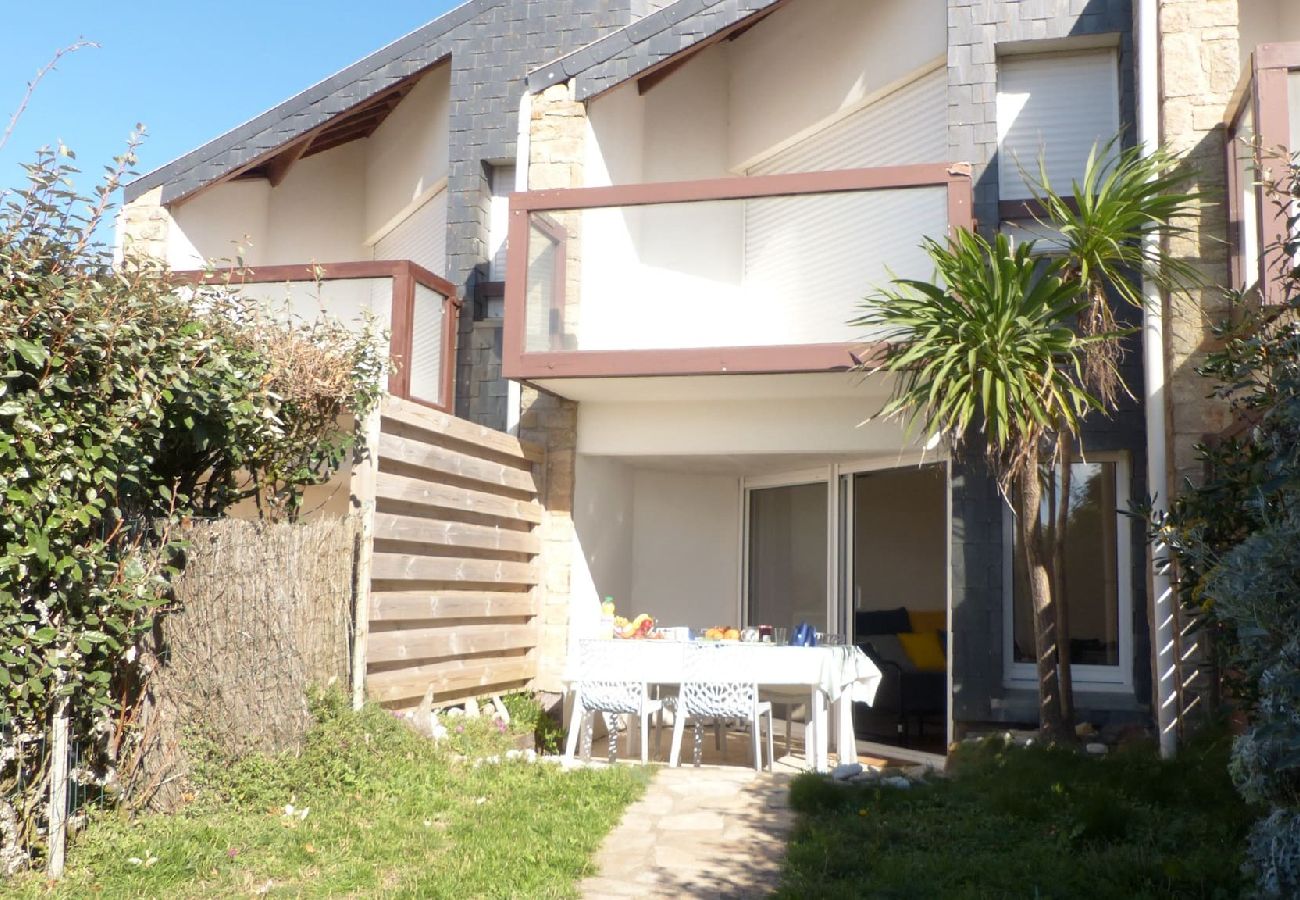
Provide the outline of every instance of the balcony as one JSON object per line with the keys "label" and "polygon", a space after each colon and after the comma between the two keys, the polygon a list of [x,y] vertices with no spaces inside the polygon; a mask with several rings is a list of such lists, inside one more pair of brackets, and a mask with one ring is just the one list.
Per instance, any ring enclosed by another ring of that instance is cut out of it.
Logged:
{"label": "balcony", "polygon": [[1281,302],[1281,274],[1295,262],[1284,257],[1283,242],[1288,238],[1288,218],[1293,215],[1292,204],[1279,203],[1267,196],[1266,183],[1281,178],[1284,161],[1300,151],[1300,43],[1275,43],[1255,47],[1249,65],[1227,115],[1227,162],[1232,278],[1235,286],[1249,288],[1257,286],[1265,302]]}
{"label": "balcony", "polygon": [[847,324],[870,289],[895,277],[929,278],[933,270],[920,242],[972,224],[972,188],[968,166],[930,164],[892,167],[518,193],[511,196],[503,371],[508,378],[536,381],[571,377],[824,372],[850,367],[850,352],[871,338]]}
{"label": "balcony", "polygon": [[180,282],[227,285],[297,317],[310,320],[324,312],[346,323],[359,322],[363,314],[371,313],[381,327],[390,333],[390,369],[387,388],[390,394],[449,413],[452,409],[457,309],[460,305],[454,285],[409,260],[227,268],[173,273]]}

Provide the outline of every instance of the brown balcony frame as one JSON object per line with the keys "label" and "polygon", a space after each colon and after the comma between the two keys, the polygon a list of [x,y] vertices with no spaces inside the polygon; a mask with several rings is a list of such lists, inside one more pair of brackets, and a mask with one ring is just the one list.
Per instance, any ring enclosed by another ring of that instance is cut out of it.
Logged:
{"label": "brown balcony frame", "polygon": [[1281,273],[1285,270],[1281,250],[1287,237],[1287,208],[1269,199],[1265,184],[1256,184],[1255,191],[1260,246],[1258,261],[1247,260],[1239,238],[1242,211],[1239,205],[1242,188],[1238,175],[1239,154],[1248,151],[1241,147],[1238,137],[1242,118],[1248,109],[1253,113],[1259,158],[1251,159],[1266,169],[1269,155],[1279,149],[1288,154],[1298,152],[1300,148],[1290,146],[1291,127],[1288,102],[1289,72],[1300,69],[1300,43],[1261,44],[1254,50],[1225,122],[1227,133],[1226,148],[1231,274],[1234,285],[1245,285],[1248,268],[1256,265],[1261,298],[1267,303],[1280,303],[1282,299]]}
{"label": "brown balcony frame", "polygon": [[[529,229],[533,214],[586,209],[656,205],[943,186],[947,191],[949,236],[956,228],[973,228],[973,188],[969,164],[934,163],[901,166],[673,182],[520,192],[511,195],[508,242],[513,251],[508,255],[502,369],[504,377],[524,381],[553,378],[809,372],[843,370],[854,365],[853,352],[860,358],[873,356],[882,348],[841,343],[613,351],[579,351],[553,347],[545,351],[525,352],[526,304]],[[562,315],[562,294],[554,301],[550,316]]]}
{"label": "brown balcony frame", "polygon": [[[315,264],[299,264],[178,271],[171,274],[179,283],[225,285],[297,282],[334,281],[388,278],[392,281],[390,352],[393,363],[389,373],[387,389],[393,395],[450,414],[454,405],[454,390],[458,309],[461,305],[455,285],[410,260],[384,260]],[[443,297],[441,403],[410,395],[410,371],[404,360],[408,360],[412,349],[415,288],[418,283]]]}

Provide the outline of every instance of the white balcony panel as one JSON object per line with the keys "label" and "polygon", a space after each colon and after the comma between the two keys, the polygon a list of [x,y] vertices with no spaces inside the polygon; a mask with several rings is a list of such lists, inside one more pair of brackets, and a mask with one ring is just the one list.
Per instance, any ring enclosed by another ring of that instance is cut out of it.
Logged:
{"label": "white balcony panel", "polygon": [[325,315],[350,326],[359,328],[366,316],[372,316],[378,329],[391,328],[392,278],[382,277],[313,282],[276,282],[252,283],[236,286],[241,294],[261,300],[272,313],[305,321],[316,321]]}
{"label": "white balcony panel", "polygon": [[545,229],[530,229],[525,350],[607,351],[759,346],[856,342],[870,337],[849,324],[867,293],[895,277],[928,278],[932,268],[920,245],[924,236],[942,239],[947,232],[947,188],[939,186],[549,213]]}

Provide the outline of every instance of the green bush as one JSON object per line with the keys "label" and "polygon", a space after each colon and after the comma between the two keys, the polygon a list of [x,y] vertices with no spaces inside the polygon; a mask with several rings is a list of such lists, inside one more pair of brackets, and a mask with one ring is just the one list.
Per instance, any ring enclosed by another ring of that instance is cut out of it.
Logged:
{"label": "green bush", "polygon": [[220,286],[178,292],[164,268],[150,260],[127,258],[116,267],[95,234],[131,157],[123,156],[95,196],[84,197],[73,188],[70,155],[45,151],[27,169],[27,188],[0,195],[0,428],[8,437],[0,446],[0,698],[0,799],[20,821],[19,845],[39,847],[40,798],[48,758],[40,741],[52,714],[65,708],[93,763],[106,769],[123,745],[122,714],[139,684],[135,642],[167,607],[169,576],[184,558],[169,526],[183,516],[216,516],[234,503],[250,497],[268,518],[293,517],[305,486],[326,481],[354,447],[347,415],[364,415],[377,400],[384,360],[373,328],[279,320],[256,301]]}
{"label": "green bush", "polygon": [[[1265,308],[1239,295],[1231,318],[1217,329],[1220,346],[1199,370],[1237,413],[1241,428],[1228,439],[1199,448],[1210,476],[1204,485],[1186,490],[1154,524],[1153,537],[1171,547],[1179,569],[1182,600],[1203,613],[1203,628],[1213,636],[1229,693],[1247,715],[1250,728],[1235,741],[1230,773],[1244,798],[1269,810],[1252,831],[1247,862],[1261,896],[1296,896],[1300,891],[1300,559],[1295,551],[1300,544],[1300,270],[1288,265],[1281,276],[1285,302]],[[1271,188],[1271,201],[1284,206],[1300,195],[1300,164],[1282,165],[1283,178]],[[1300,238],[1292,238],[1276,255],[1292,261],[1300,249]]]}

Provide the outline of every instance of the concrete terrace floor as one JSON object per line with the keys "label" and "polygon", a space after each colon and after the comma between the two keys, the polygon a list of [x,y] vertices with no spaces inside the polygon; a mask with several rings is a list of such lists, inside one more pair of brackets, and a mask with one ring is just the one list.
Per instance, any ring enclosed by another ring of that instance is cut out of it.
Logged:
{"label": "concrete terrace floor", "polygon": [[[755,772],[750,761],[749,737],[730,733],[720,754],[711,733],[705,734],[701,767],[692,765],[690,730],[685,736],[681,768],[667,768],[668,732],[659,751],[650,753],[655,772],[644,796],[626,810],[621,822],[605,839],[597,855],[598,874],[585,880],[579,889],[586,900],[635,897],[658,898],[754,898],[767,896],[779,886],[792,817],[787,800],[790,779],[805,768],[800,728],[795,731],[791,751],[786,756],[784,736],[776,735],[777,760],[773,771]],[[609,744],[601,738],[593,742],[592,766],[606,764]],[[865,766],[881,767],[907,762],[860,753],[858,761]],[[639,755],[631,756],[623,738],[619,739],[618,763],[639,764]]]}

